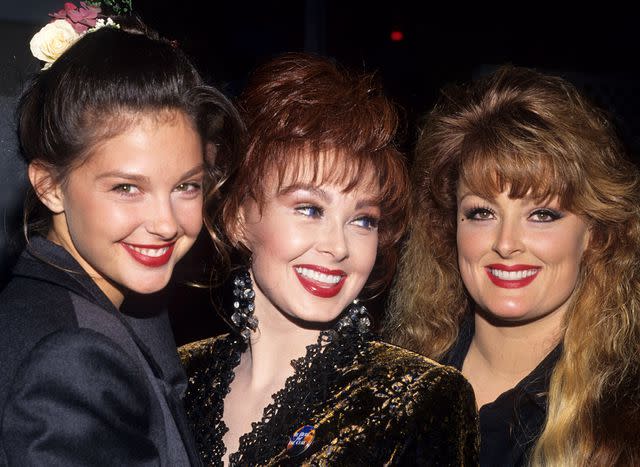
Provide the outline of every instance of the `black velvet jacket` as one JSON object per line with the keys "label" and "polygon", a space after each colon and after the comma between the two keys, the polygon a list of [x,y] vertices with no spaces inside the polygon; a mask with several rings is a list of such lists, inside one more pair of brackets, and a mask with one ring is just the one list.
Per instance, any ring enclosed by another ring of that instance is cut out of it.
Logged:
{"label": "black velvet jacket", "polygon": [[[541,432],[546,417],[548,392],[552,371],[561,354],[561,344],[554,348],[539,365],[513,388],[500,395],[496,400],[481,407],[479,412],[480,424],[480,465],[484,467],[505,467],[526,466],[530,452]],[[441,362],[461,370],[474,334],[474,319],[470,316],[463,321],[457,341]]]}
{"label": "black velvet jacket", "polygon": [[[478,437],[475,403],[471,387],[460,373],[407,350],[380,342],[362,338],[359,343],[331,343],[303,369],[292,362],[297,374],[288,379],[284,390],[273,396],[275,403],[265,409],[265,416],[241,442],[239,452],[230,457],[240,465],[342,465],[346,466],[421,465],[464,466],[477,464]],[[236,336],[223,336],[190,344],[179,349],[190,382],[185,401],[202,457],[208,465],[221,465],[222,441],[226,428],[221,420],[223,405],[239,354],[245,345]],[[315,428],[315,438],[302,454],[288,448],[289,439],[300,427],[306,425]]]}

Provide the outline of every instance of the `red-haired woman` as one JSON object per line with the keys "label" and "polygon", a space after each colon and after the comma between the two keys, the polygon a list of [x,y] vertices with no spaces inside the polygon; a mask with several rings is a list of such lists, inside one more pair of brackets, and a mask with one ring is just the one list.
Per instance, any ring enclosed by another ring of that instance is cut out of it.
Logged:
{"label": "red-haired woman", "polygon": [[[236,332],[193,344],[181,349],[191,382],[186,401],[203,458],[211,465],[326,465],[473,465],[477,461],[477,440],[475,404],[469,385],[458,372],[406,350],[373,340],[368,313],[356,300],[367,283],[374,289],[387,283],[396,267],[394,247],[405,229],[409,184],[404,162],[394,143],[397,124],[396,111],[369,77],[347,75],[328,60],[304,55],[287,55],[258,68],[241,102],[249,131],[248,149],[222,208],[221,223],[228,239],[246,259],[246,268],[234,281],[234,301],[229,318]],[[372,269],[379,273],[370,281]]]}

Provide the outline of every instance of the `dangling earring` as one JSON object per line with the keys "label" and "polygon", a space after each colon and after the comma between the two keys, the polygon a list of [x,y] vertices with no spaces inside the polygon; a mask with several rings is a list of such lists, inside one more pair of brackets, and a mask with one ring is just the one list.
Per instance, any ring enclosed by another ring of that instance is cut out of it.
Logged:
{"label": "dangling earring", "polygon": [[234,278],[233,285],[233,292],[234,300],[233,305],[234,311],[231,317],[231,321],[245,342],[248,343],[251,336],[251,332],[257,330],[258,320],[253,315],[255,309],[254,300],[255,294],[252,285],[251,277],[248,271],[246,270],[241,272]]}
{"label": "dangling earring", "polygon": [[359,299],[355,298],[349,306],[345,314],[338,322],[336,328],[337,332],[342,332],[347,329],[352,327],[359,333],[365,333],[369,331],[371,326],[372,320],[370,315],[364,305],[359,304]]}

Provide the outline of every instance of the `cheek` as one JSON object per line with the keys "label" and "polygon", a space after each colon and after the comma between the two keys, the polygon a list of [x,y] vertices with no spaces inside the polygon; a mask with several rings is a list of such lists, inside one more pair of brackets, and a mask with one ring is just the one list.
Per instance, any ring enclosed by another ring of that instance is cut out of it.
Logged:
{"label": "cheek", "polygon": [[549,233],[540,233],[532,237],[531,244],[531,248],[542,261],[551,264],[555,264],[570,269],[577,269],[580,263],[583,250],[583,235],[578,235],[574,232],[551,232]]}
{"label": "cheek", "polygon": [[137,206],[124,203],[119,203],[83,192],[81,196],[70,195],[66,200],[65,207],[65,213],[71,234],[92,233],[103,235],[109,232],[114,235],[120,234],[126,236],[139,222],[141,214]]}
{"label": "cheek", "polygon": [[371,273],[376,261],[378,250],[378,238],[377,233],[374,237],[369,240],[368,244],[364,247],[363,260],[363,266],[366,270],[367,277]]}
{"label": "cheek", "polygon": [[487,229],[471,229],[469,225],[458,226],[457,233],[457,256],[459,272],[463,283],[465,287],[476,301],[478,301],[478,292],[485,277],[484,269],[480,267],[482,257],[491,251],[492,247],[492,242],[490,234]]}
{"label": "cheek", "polygon": [[492,247],[489,244],[490,240],[488,233],[482,229],[471,229],[467,225],[463,226],[459,226],[457,230],[457,244],[458,258],[460,265],[464,262],[471,262],[477,260]]}
{"label": "cheek", "polygon": [[174,206],[175,215],[181,227],[187,236],[196,237],[202,228],[203,222],[202,205],[202,199],[190,200],[177,203]]}
{"label": "cheek", "polygon": [[267,217],[267,212],[261,221],[247,226],[247,237],[254,259],[267,256],[276,258],[280,260],[287,261],[295,259],[308,249],[313,237],[310,230],[295,223],[280,219],[276,216]]}

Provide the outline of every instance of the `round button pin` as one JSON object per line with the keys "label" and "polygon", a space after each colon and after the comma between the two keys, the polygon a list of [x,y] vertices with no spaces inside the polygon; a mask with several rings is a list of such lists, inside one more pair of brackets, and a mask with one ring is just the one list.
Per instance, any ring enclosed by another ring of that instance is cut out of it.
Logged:
{"label": "round button pin", "polygon": [[311,425],[304,425],[293,433],[290,437],[287,447],[287,451],[290,456],[295,456],[301,454],[309,448],[313,441],[315,436],[315,427]]}

